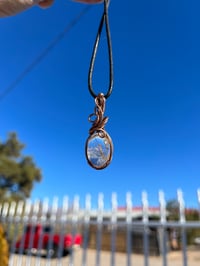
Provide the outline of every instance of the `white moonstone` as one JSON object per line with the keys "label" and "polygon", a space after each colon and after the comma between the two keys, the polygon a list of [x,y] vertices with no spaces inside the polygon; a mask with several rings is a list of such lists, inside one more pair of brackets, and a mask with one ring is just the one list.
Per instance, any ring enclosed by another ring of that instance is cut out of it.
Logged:
{"label": "white moonstone", "polygon": [[93,135],[89,137],[87,141],[86,154],[88,161],[92,167],[96,168],[97,169],[102,169],[106,167],[110,161],[112,157],[112,143],[110,138],[109,135],[103,134],[94,133]]}

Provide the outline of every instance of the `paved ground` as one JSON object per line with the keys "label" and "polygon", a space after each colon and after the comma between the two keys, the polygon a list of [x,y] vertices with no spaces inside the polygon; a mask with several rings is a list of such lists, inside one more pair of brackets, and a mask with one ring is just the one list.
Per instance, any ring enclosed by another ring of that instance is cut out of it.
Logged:
{"label": "paved ground", "polygon": [[[96,266],[96,252],[93,250],[88,250],[87,255],[87,261],[86,265],[82,263],[83,254],[82,250],[76,250],[74,254],[74,259],[73,263],[70,263],[70,257],[65,257],[62,259],[54,259],[50,260],[42,258],[24,256],[20,255],[12,255],[9,266],[90,266]],[[115,264],[111,264],[111,254],[108,252],[101,252],[100,259],[101,264],[97,266],[127,266],[127,259],[126,254],[120,253],[116,253],[115,258]],[[181,252],[171,252],[167,257],[167,262],[168,260],[167,266],[184,266],[183,260]],[[200,266],[200,249],[195,251],[189,251],[187,255],[188,258],[188,262],[187,266]],[[144,256],[132,254],[131,259],[131,265],[136,266],[144,266]],[[149,259],[149,266],[163,266],[162,257],[154,257],[150,256]]]}

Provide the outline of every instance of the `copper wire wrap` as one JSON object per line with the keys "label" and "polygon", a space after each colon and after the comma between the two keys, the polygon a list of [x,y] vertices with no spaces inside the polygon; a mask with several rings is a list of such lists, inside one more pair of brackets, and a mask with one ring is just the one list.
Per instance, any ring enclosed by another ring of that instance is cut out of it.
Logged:
{"label": "copper wire wrap", "polygon": [[[105,104],[106,100],[103,94],[101,92],[95,99],[95,103],[96,105],[94,111],[89,117],[89,120],[92,124],[93,122],[91,129],[90,127],[89,134],[91,135],[96,132],[102,133],[102,138],[106,134],[104,128],[108,120],[108,117],[104,117],[105,108]],[[93,119],[94,118],[96,119]]]}

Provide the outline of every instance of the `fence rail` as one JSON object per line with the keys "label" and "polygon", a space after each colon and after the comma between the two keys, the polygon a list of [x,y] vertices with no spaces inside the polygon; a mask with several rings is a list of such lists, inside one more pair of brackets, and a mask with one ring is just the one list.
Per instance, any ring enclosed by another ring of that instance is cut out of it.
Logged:
{"label": "fence rail", "polygon": [[[187,254],[188,244],[188,231],[192,230],[200,234],[200,219],[187,221],[185,204],[182,191],[178,189],[177,198],[176,215],[178,219],[174,221],[169,220],[170,213],[167,207],[164,193],[160,190],[159,195],[159,205],[156,209],[149,206],[148,196],[146,192],[142,193],[141,207],[134,207],[132,203],[132,195],[127,192],[126,199],[126,206],[122,208],[118,206],[117,194],[112,194],[110,210],[105,210],[103,194],[99,194],[97,209],[92,209],[92,203],[90,194],[86,196],[84,209],[80,207],[80,201],[77,195],[71,204],[68,197],[64,197],[61,206],[59,203],[58,198],[54,198],[51,204],[48,199],[22,202],[5,202],[0,205],[0,221],[5,229],[10,248],[10,255],[9,266],[32,266],[55,265],[84,266],[117,265],[121,266],[142,265],[146,266],[153,265],[166,266],[170,263],[168,254],[172,252],[172,249],[180,249],[181,256],[178,264],[170,264],[173,266],[183,265],[188,266],[188,258]],[[143,258],[141,262],[134,263],[135,259],[133,259],[135,254],[139,254]],[[200,189],[197,192],[197,201],[199,207],[200,205]],[[156,256],[159,258],[160,264],[151,261]],[[196,263],[200,264],[200,253],[199,258]],[[199,208],[196,209],[197,215],[199,215]],[[108,254],[110,259],[104,260]],[[192,266],[198,265],[189,263]],[[196,249],[198,253],[198,244]]]}

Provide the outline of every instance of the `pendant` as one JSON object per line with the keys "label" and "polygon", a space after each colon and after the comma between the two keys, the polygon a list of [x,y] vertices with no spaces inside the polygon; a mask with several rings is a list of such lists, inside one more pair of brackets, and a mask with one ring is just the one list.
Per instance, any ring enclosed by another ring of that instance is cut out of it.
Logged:
{"label": "pendant", "polygon": [[113,149],[113,145],[112,140],[109,135],[105,130],[104,127],[108,120],[108,117],[104,117],[105,105],[105,99],[103,94],[99,94],[95,99],[96,106],[95,107],[95,112],[89,116],[89,121],[92,122],[92,126],[89,132],[90,136],[88,138],[86,142],[85,151],[86,158],[90,166],[98,170],[100,170],[106,168],[110,163],[112,159]]}
{"label": "pendant", "polygon": [[89,165],[98,170],[99,169],[103,169],[108,166],[112,159],[113,146],[112,141],[108,133],[106,132],[97,132],[88,137],[86,144],[86,157],[89,164]]}

